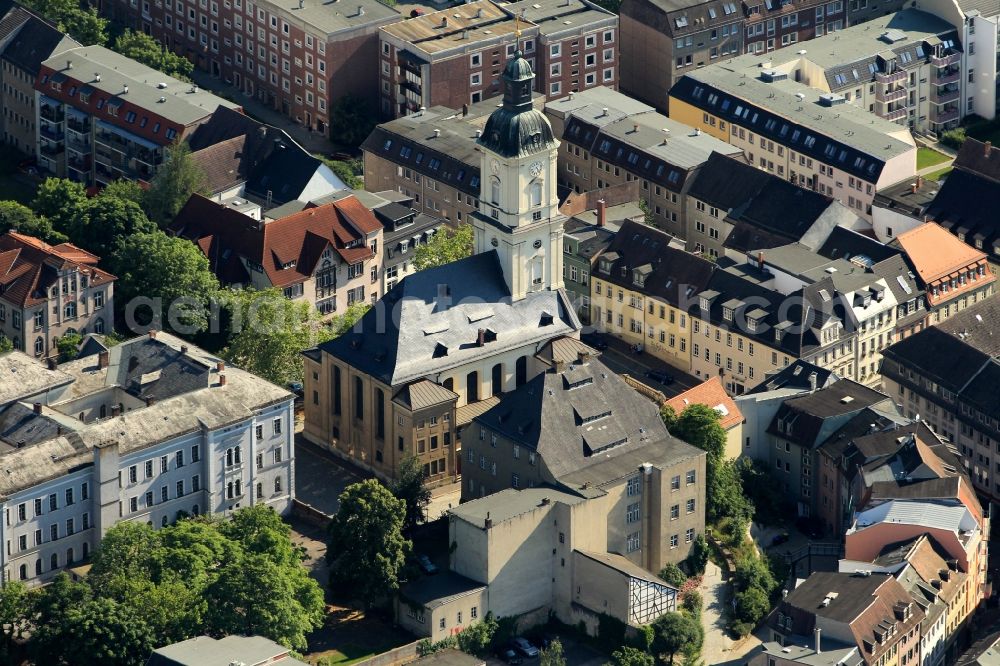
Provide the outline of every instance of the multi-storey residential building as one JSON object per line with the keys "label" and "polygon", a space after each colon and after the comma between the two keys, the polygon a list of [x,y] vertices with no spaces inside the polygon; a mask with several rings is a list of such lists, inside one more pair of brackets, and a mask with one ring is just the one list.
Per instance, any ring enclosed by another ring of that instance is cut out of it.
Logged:
{"label": "multi-storey residential building", "polygon": [[494,3],[489,0],[477,0],[468,4],[422,15],[380,29],[380,60],[381,112],[387,118],[403,116],[434,106],[457,108],[501,95],[500,74],[504,62],[520,49],[536,72],[535,91],[551,97],[597,86],[617,87],[618,51],[618,16],[587,0],[542,0],[538,2],[521,1],[508,4]]}
{"label": "multi-storey residential building", "polygon": [[429,242],[436,233],[447,233],[447,227],[442,219],[417,212],[410,204],[413,200],[408,198],[401,201],[387,201],[383,204],[372,207],[372,211],[383,227],[382,248],[383,246],[381,292],[386,293],[407,276],[415,272],[412,259],[412,253],[420,244]]}
{"label": "multi-storey residential building", "polygon": [[812,664],[849,664],[853,666],[904,666],[920,659],[920,627],[927,613],[913,599],[902,584],[894,577],[864,573],[818,572],[813,574],[786,596],[768,618],[767,627],[771,640],[765,642],[750,662],[753,666],[785,666]]}
{"label": "multi-storey residential building", "polygon": [[210,265],[222,284],[237,286],[251,286],[258,289],[279,288],[289,299],[301,299],[315,306],[323,315],[341,313],[354,303],[373,303],[380,294],[383,227],[371,211],[352,196],[322,205],[308,205],[300,211],[280,218],[259,220],[195,194],[176,216],[171,228],[175,234],[195,242],[208,258]]}
{"label": "multi-storey residential building", "polygon": [[872,200],[877,189],[915,176],[916,146],[908,129],[846,102],[846,98],[793,81],[785,71],[765,66],[771,61],[764,57],[748,55],[686,73],[671,90],[671,116],[741,148],[752,164],[838,200],[858,215],[870,221]]}
{"label": "multi-storey residential building", "polygon": [[996,443],[1000,441],[996,384],[1000,375],[1000,347],[996,346],[994,332],[1000,319],[1000,309],[995,298],[989,298],[966,309],[939,324],[931,326],[900,341],[884,350],[881,371],[886,393],[892,396],[910,418],[921,417],[940,436],[953,443],[977,491],[988,497],[1000,497],[1000,472],[997,467]]}
{"label": "multi-storey residential building", "polygon": [[608,248],[598,257],[596,270],[591,273],[591,305],[593,326],[633,346],[641,345],[644,351],[684,371],[691,370],[692,309],[697,293],[706,287],[715,268],[711,262],[670,245],[671,238],[668,234],[643,224],[629,221],[623,224]]}
{"label": "multi-storey residential building", "polygon": [[370,82],[378,66],[378,27],[403,19],[395,9],[377,0],[358,0],[344,5],[318,0],[280,3],[269,0],[212,0],[198,5],[177,0],[130,2],[123,0],[101,0],[101,12],[121,24],[153,36],[167,48],[194,61],[195,66],[318,133],[336,137],[336,128],[330,129],[331,107],[347,95],[373,113],[377,105],[377,92]]}
{"label": "multi-storey residential building", "polygon": [[675,236],[685,237],[684,198],[694,177],[711,154],[717,153],[739,157],[741,151],[714,137],[677,122],[618,92],[604,88],[595,88],[548,102],[544,109],[561,139],[559,183],[566,191],[581,192],[601,190],[621,184],[634,182],[639,186],[638,195],[648,205],[651,223]]}
{"label": "multi-storey residential building", "polygon": [[477,149],[477,142],[487,117],[496,107],[488,102],[458,111],[436,107],[378,125],[361,146],[364,156],[364,173],[365,189],[369,191],[396,191],[412,199],[414,208],[420,212],[443,218],[456,225],[469,220],[472,213],[478,209],[481,184],[480,155]]}
{"label": "multi-storey residential building", "polygon": [[[464,418],[457,410],[522,386],[543,369],[534,357],[541,345],[556,338],[579,336],[580,324],[562,286],[563,216],[558,210],[556,179],[558,143],[544,114],[532,106],[534,72],[522,55],[515,55],[504,70],[504,102],[490,115],[479,138],[480,166],[479,210],[470,216],[473,227],[473,257],[409,275],[373,307],[350,332],[304,353],[306,402],[304,437],[385,477],[393,477],[402,458],[416,454],[428,465],[429,483],[443,483],[458,476],[455,425]],[[428,421],[441,430],[434,441],[428,439]]]}
{"label": "multi-storey residential building", "polygon": [[890,243],[894,237],[923,223],[928,207],[935,199],[944,184],[918,176],[910,181],[905,181],[883,188],[876,192],[873,202],[872,219],[873,233],[880,243]]}
{"label": "multi-storey residential building", "polygon": [[104,47],[90,46],[70,49],[43,62],[35,86],[38,164],[41,171],[87,184],[105,184],[120,178],[149,181],[165,157],[164,148],[186,138],[220,106],[240,108],[235,104],[120,55]]}
{"label": "multi-storey residential building", "polygon": [[840,0],[807,0],[801,3],[748,0],[739,3],[711,0],[669,2],[662,0],[624,0],[621,9],[623,45],[622,87],[631,95],[663,109],[667,103],[667,93],[675,82],[686,72],[741,53],[763,53],[840,30],[847,25],[845,6]]}
{"label": "multi-storey residential building", "polygon": [[995,276],[989,264],[985,253],[964,242],[966,231],[959,231],[960,236],[956,237],[937,224],[928,223],[898,235],[893,244],[902,248],[910,264],[916,272],[927,301],[927,323],[938,323],[968,307],[993,295],[995,288]]}
{"label": "multi-storey residential building", "polygon": [[[608,494],[616,499],[605,501],[609,513],[607,550],[618,552],[645,569],[659,571],[667,562],[680,563],[690,554],[696,537],[704,532],[704,452],[670,436],[659,417],[657,405],[636,392],[597,359],[595,352],[576,340],[555,340],[540,350],[538,358],[548,369],[514,391],[502,396],[498,404],[476,418],[463,437],[463,500],[485,496],[507,488],[549,486],[590,497]],[[641,492],[629,488],[627,476],[648,469]]]}
{"label": "multi-storey residential building", "polygon": [[0,371],[5,377],[18,376],[18,380],[0,382],[0,457],[9,473],[2,479],[3,511],[6,517],[0,529],[0,562],[5,580],[22,580],[34,585],[50,580],[64,567],[87,557],[113,525],[123,520],[144,522],[155,527],[165,526],[186,515],[226,515],[243,505],[264,503],[283,513],[290,511],[294,490],[293,394],[248,373],[226,366],[221,360],[177,338],[156,331],[51,370],[17,351],[0,357]]}
{"label": "multi-storey residential building", "polygon": [[0,105],[3,109],[0,125],[3,133],[3,143],[23,152],[34,153],[36,141],[35,85],[42,62],[56,54],[81,45],[51,24],[19,5],[11,4],[0,8],[0,12],[7,12],[0,17]]}
{"label": "multi-storey residential building", "polygon": [[689,406],[696,404],[708,406],[717,411],[720,415],[719,423],[726,433],[726,444],[724,453],[727,458],[735,459],[740,455],[744,447],[742,426],[744,418],[735,402],[726,392],[719,377],[712,377],[668,400],[665,404],[670,406],[678,416]]}
{"label": "multi-storey residential building", "polygon": [[38,357],[56,355],[58,338],[69,333],[103,333],[112,331],[114,321],[113,306],[115,276],[96,267],[100,258],[68,243],[52,246],[36,238],[11,231],[0,238],[0,334],[12,342],[14,348]]}
{"label": "multi-storey residential building", "polygon": [[818,193],[720,153],[712,153],[695,176],[686,193],[684,200],[685,229],[682,234],[689,250],[717,258],[730,250],[740,254],[795,242],[817,250],[836,226],[852,226],[859,223],[857,215],[829,197]]}
{"label": "multi-storey residential building", "polygon": [[677,608],[678,592],[636,562],[639,551],[630,549],[643,539],[628,541],[620,534],[629,517],[659,511],[657,501],[661,469],[655,465],[623,469],[620,483],[601,488],[574,490],[540,487],[521,490],[508,489],[462,504],[449,512],[449,543],[457,544],[450,552],[450,571],[414,581],[402,588],[396,605],[397,621],[414,634],[438,641],[488,617],[522,617],[524,622],[543,622],[552,615],[595,636],[609,616],[631,627],[640,627]]}

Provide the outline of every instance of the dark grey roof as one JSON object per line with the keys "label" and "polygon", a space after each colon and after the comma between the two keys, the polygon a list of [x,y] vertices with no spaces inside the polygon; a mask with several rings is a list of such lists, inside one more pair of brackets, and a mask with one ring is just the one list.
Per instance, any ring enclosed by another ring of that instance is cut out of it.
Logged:
{"label": "dark grey roof", "polygon": [[419,604],[427,608],[434,608],[444,604],[451,599],[485,590],[485,585],[451,571],[444,571],[432,576],[424,576],[402,587],[399,594],[406,600]]}
{"label": "dark grey roof", "polygon": [[489,116],[478,143],[496,154],[506,157],[518,157],[540,153],[557,145],[549,122],[543,113],[532,106],[532,89],[535,76],[529,63],[519,49],[508,62],[502,75],[504,93],[502,106]]}
{"label": "dark grey roof", "polygon": [[731,0],[710,0],[706,2],[702,0],[623,0],[619,13],[633,18],[640,23],[648,26],[659,32],[675,37],[702,31],[739,21],[741,24],[745,17],[742,3]]}
{"label": "dark grey roof", "polygon": [[877,191],[873,200],[874,207],[892,210],[916,219],[922,220],[925,211],[937,195],[942,186],[939,182],[915,177],[881,189]]}
{"label": "dark grey roof", "polygon": [[26,12],[28,18],[20,27],[13,39],[4,48],[0,58],[36,77],[42,63],[56,54],[67,49],[80,46],[80,44],[43,19]]}
{"label": "dark grey roof", "polygon": [[779,389],[797,389],[805,391],[811,388],[811,376],[815,374],[816,388],[822,388],[826,387],[840,379],[834,372],[798,358],[787,366],[772,374],[759,384],[746,392],[747,395],[761,393]]}
{"label": "dark grey roof", "polygon": [[953,164],[954,168],[942,185],[939,191],[925,211],[928,218],[951,230],[963,227],[968,228],[966,239],[980,238],[981,248],[995,256],[1000,239],[1000,224],[997,217],[991,211],[1000,209],[1000,148],[987,146],[973,139],[967,139]]}
{"label": "dark grey roof", "polygon": [[830,435],[861,411],[889,400],[886,395],[848,379],[842,379],[825,388],[786,399],[774,416],[767,430],[769,434],[811,448],[818,446]]}
{"label": "dark grey roof", "polygon": [[19,402],[14,402],[4,406],[0,406],[0,437],[1,451],[28,446],[54,438],[68,430],[61,425],[67,419],[59,419],[43,414],[36,414],[32,406],[28,404]]}
{"label": "dark grey roof", "polygon": [[819,255],[831,259],[843,259],[849,261],[856,258],[860,260],[870,260],[874,262],[879,262],[902,254],[901,249],[883,244],[872,238],[850,229],[838,226],[833,229],[827,239],[817,251]]}
{"label": "dark grey roof", "polygon": [[[321,349],[392,386],[439,373],[454,366],[577,331],[581,325],[564,291],[547,290],[529,293],[524,299],[512,301],[495,250],[437,267],[420,271],[404,278],[371,309],[350,332],[321,345]],[[487,329],[487,341],[484,347],[476,346],[478,328]]]}
{"label": "dark grey roof", "polygon": [[636,455],[654,465],[670,465],[705,453],[669,435],[660,418],[657,405],[640,395],[596,358],[586,358],[580,361],[557,366],[537,376],[526,384],[502,396],[499,404],[475,419],[482,427],[538,452],[554,484],[567,484],[577,472],[586,471],[598,484],[620,478],[623,474],[616,462],[627,458],[626,472],[637,469]]}
{"label": "dark grey roof", "polygon": [[84,338],[79,348],[77,358],[83,358],[100,353],[109,349],[105,342],[104,336],[97,334],[87,334]]}
{"label": "dark grey roof", "polygon": [[396,393],[392,400],[412,412],[454,401],[459,397],[454,392],[426,379],[422,379],[406,385]]}
{"label": "dark grey roof", "polygon": [[882,351],[884,359],[883,366],[889,363],[901,363],[906,367],[918,371],[920,375],[955,393],[967,385],[990,360],[990,356],[946,332],[937,326],[931,326],[897,342]]}
{"label": "dark grey roof", "polygon": [[[387,206],[372,209],[376,216],[384,224],[383,243],[386,262],[391,265],[413,255],[402,255],[401,250],[401,241],[417,238],[424,242],[430,239],[434,233],[447,233],[446,229],[441,228],[446,225],[446,220],[418,212],[396,204],[390,204],[393,208],[392,217],[399,216],[395,221],[390,222],[380,214]],[[409,216],[401,216],[401,209],[409,210]],[[414,245],[410,244],[409,249]]]}

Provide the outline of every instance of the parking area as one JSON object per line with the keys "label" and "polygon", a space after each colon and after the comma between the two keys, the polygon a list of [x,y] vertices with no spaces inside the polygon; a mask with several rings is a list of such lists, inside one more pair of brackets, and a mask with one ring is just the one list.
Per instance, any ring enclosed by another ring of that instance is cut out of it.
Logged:
{"label": "parking area", "polygon": [[328,515],[335,515],[339,509],[339,496],[346,486],[360,481],[366,478],[360,471],[337,459],[333,455],[306,441],[299,433],[296,437],[295,483],[296,499],[309,505]]}
{"label": "parking area", "polygon": [[[661,392],[669,399],[701,383],[701,379],[672,366],[646,352],[634,353],[628,344],[605,333],[592,333],[584,336],[583,341],[587,342],[595,337],[608,345],[601,353],[601,359],[610,369],[619,374],[627,374]],[[646,376],[649,371],[660,373],[666,373],[674,380],[670,383],[665,385]]]}
{"label": "parking area", "polygon": [[[609,661],[608,657],[588,646],[568,637],[560,636],[560,640],[562,644],[566,663],[573,666],[602,666]],[[486,659],[487,666],[504,666],[506,662],[496,657],[491,657]],[[522,663],[526,666],[537,666],[540,659],[537,657],[528,659],[523,659]]]}

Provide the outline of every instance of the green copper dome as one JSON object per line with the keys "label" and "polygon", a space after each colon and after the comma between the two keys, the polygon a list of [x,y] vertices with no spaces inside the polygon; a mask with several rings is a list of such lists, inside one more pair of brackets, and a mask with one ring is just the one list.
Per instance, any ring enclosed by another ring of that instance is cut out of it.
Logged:
{"label": "green copper dome", "polygon": [[488,119],[478,143],[493,152],[505,157],[520,157],[546,151],[554,147],[555,142],[549,122],[542,112],[535,109],[532,104],[533,81],[535,76],[530,64],[518,49],[506,66],[502,75],[504,90],[503,103]]}

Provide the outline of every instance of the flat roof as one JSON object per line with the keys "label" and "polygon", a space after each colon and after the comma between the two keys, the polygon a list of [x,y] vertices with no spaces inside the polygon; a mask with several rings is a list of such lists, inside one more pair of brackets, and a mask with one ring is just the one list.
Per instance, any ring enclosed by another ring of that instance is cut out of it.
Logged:
{"label": "flat roof", "polygon": [[551,502],[557,501],[571,506],[586,500],[582,497],[573,495],[552,488],[537,487],[518,490],[511,488],[461,504],[457,507],[450,510],[449,514],[482,528],[488,515],[494,526],[520,515],[532,512],[543,505],[543,500],[547,499]]}
{"label": "flat roof", "polygon": [[505,10],[537,25],[541,34],[550,35],[571,30],[577,30],[580,26],[605,24],[617,25],[618,20],[614,14],[599,6],[585,0],[521,0],[504,5]]}
{"label": "flat roof", "polygon": [[474,2],[429,13],[392,24],[381,28],[384,33],[408,44],[410,48],[430,56],[448,50],[467,47],[471,43],[492,41],[512,35],[519,28],[522,32],[536,27],[529,21],[521,21],[516,26],[514,17],[489,0],[478,0]]}
{"label": "flat roof", "polygon": [[278,9],[286,16],[299,20],[329,35],[340,32],[354,30],[360,27],[378,25],[403,19],[399,12],[377,0],[356,0],[340,2],[332,2],[328,0],[302,0],[301,6],[298,0],[268,0],[267,4]]}

